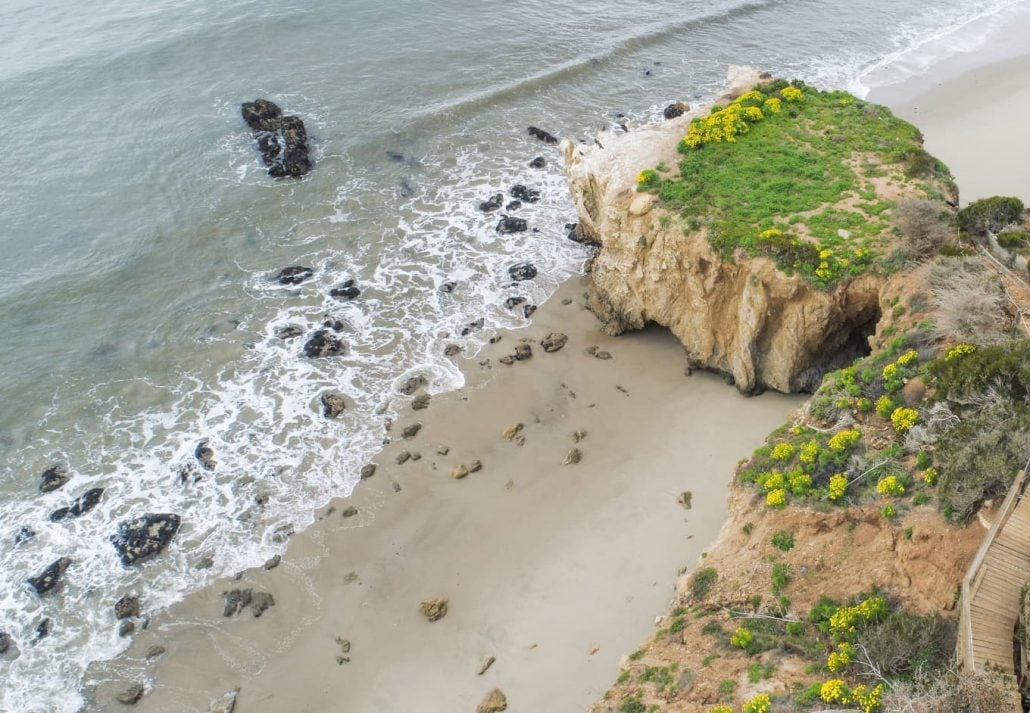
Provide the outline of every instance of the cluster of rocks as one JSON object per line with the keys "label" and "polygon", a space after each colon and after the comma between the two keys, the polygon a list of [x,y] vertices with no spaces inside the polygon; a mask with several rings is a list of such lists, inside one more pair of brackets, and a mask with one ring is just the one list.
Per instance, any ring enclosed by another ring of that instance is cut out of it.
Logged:
{"label": "cluster of rocks", "polygon": [[251,588],[244,589],[234,589],[223,592],[224,602],[223,617],[231,617],[237,615],[249,608],[254,618],[259,618],[271,607],[275,605],[275,599],[271,593],[255,590]]}
{"label": "cluster of rocks", "polygon": [[305,125],[299,117],[291,115],[283,115],[281,108],[269,100],[258,99],[242,104],[241,111],[243,118],[252,131],[269,174],[274,177],[284,177],[299,178],[311,171],[312,164]]}

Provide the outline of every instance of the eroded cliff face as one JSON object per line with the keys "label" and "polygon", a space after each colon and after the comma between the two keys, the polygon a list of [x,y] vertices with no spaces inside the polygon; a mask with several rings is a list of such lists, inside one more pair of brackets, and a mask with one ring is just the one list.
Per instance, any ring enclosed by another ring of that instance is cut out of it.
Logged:
{"label": "eroded cliff face", "polygon": [[[690,365],[731,374],[740,390],[747,394],[766,387],[784,392],[809,391],[817,387],[825,369],[842,366],[837,357],[872,333],[880,314],[879,293],[886,279],[865,274],[829,291],[818,290],[798,275],[787,276],[769,258],[749,256],[740,252],[731,260],[724,259],[710,244],[704,226],[691,230],[681,217],[668,215],[652,194],[636,193],[636,177],[642,169],[678,165],[677,144],[698,112],[688,112],[679,118],[618,134],[603,134],[593,146],[562,142],[565,170],[579,215],[578,231],[599,244],[591,269],[590,306],[610,334],[640,329],[652,322],[669,328],[684,344]],[[731,73],[730,99],[760,80],[754,72]]]}

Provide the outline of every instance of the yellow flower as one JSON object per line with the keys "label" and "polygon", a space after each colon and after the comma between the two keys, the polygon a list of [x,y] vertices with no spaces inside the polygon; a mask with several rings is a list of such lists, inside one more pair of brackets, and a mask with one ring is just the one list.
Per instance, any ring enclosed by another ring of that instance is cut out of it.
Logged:
{"label": "yellow flower", "polygon": [[802,446],[799,457],[801,462],[809,464],[814,463],[819,453],[819,443],[815,440],[811,440]]}
{"label": "yellow flower", "polygon": [[890,418],[895,431],[900,434],[906,433],[919,419],[919,414],[915,409],[900,407],[893,411]]}
{"label": "yellow flower", "polygon": [[781,112],[781,101],[777,98],[773,97],[766,100],[763,105],[763,110],[768,114],[773,114]]}
{"label": "yellow flower", "polygon": [[757,90],[752,90],[742,95],[735,100],[734,101],[735,104],[742,104],[754,102],[762,103],[766,98],[764,94]]}
{"label": "yellow flower", "polygon": [[834,474],[830,479],[828,489],[828,496],[831,501],[837,501],[845,494],[848,483],[846,476],[842,474]]}
{"label": "yellow flower", "polygon": [[826,260],[833,255],[832,250],[828,249],[822,249],[819,254],[819,258],[822,260]]}
{"label": "yellow flower", "polygon": [[804,93],[799,89],[793,86],[789,86],[784,88],[781,92],[782,97],[789,102],[799,102],[804,100]]}
{"label": "yellow flower", "polygon": [[931,467],[926,469],[923,473],[923,478],[927,485],[931,486],[935,485],[939,477],[939,472],[935,467]]}
{"label": "yellow flower", "polygon": [[918,352],[915,350],[910,350],[898,357],[896,363],[901,366],[905,366],[917,360],[918,358]]}
{"label": "yellow flower", "polygon": [[945,361],[948,361],[954,358],[962,356],[976,351],[976,346],[971,344],[960,344],[948,350],[945,356]]}
{"label": "yellow flower", "polygon": [[719,705],[709,709],[709,713],[734,713],[732,708],[729,706],[723,705]]}
{"label": "yellow flower", "polygon": [[832,672],[836,672],[845,668],[854,660],[854,647],[847,642],[843,642],[838,645],[837,651],[831,652],[827,660],[827,668]]}
{"label": "yellow flower", "polygon": [[898,370],[898,365],[892,363],[885,366],[882,371],[882,375],[885,380],[889,380],[894,378],[897,374]]}
{"label": "yellow flower", "polygon": [[738,627],[732,635],[730,641],[731,645],[735,646],[742,649],[747,649],[753,639],[753,635],[751,631],[745,627]]}
{"label": "yellow flower", "polygon": [[905,490],[904,486],[895,475],[891,475],[883,478],[877,483],[876,488],[877,492],[884,496],[900,496],[904,494]]}
{"label": "yellow flower", "polygon": [[755,122],[762,120],[764,116],[761,109],[757,107],[752,107],[745,108],[744,114],[745,118],[750,121]]}
{"label": "yellow flower", "polygon": [[862,435],[860,431],[856,429],[845,429],[838,432],[828,440],[828,446],[831,450],[839,452],[845,451],[853,446],[858,442]]}
{"label": "yellow flower", "polygon": [[881,698],[884,688],[883,684],[878,684],[871,689],[864,685],[860,685],[855,688],[853,692],[854,699],[864,713],[873,713],[880,708]]}
{"label": "yellow flower", "polygon": [[812,480],[811,476],[800,471],[800,468],[797,472],[793,472],[789,478],[790,489],[793,494],[801,497],[806,496],[811,491],[812,485]]}
{"label": "yellow flower", "polygon": [[771,707],[771,697],[767,694],[763,693],[755,696],[745,703],[742,709],[742,713],[768,713]]}
{"label": "yellow flower", "polygon": [[769,492],[766,497],[766,504],[770,507],[779,509],[785,507],[787,500],[786,489],[779,488],[781,489],[776,489]]}
{"label": "yellow flower", "polygon": [[779,461],[785,461],[791,459],[794,454],[795,450],[794,446],[788,442],[780,442],[771,450],[771,459]]}
{"label": "yellow flower", "polygon": [[786,487],[786,480],[781,472],[775,469],[764,474],[759,479],[760,483],[766,492]]}
{"label": "yellow flower", "polygon": [[849,700],[845,693],[846,689],[843,679],[832,679],[823,683],[820,688],[820,697],[824,702],[831,703],[839,702],[845,703]]}

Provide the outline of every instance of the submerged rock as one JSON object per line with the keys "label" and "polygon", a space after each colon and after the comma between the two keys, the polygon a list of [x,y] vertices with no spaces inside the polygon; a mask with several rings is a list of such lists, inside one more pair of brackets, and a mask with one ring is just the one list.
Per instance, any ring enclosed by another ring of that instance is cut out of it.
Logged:
{"label": "submerged rock", "polygon": [[140,684],[133,684],[124,691],[116,696],[117,702],[127,705],[134,705],[141,700],[145,692],[144,686]]}
{"label": "submerged rock", "polygon": [[495,194],[489,199],[480,203],[478,207],[480,211],[488,213],[498,210],[503,206],[504,200],[504,195],[500,193]]}
{"label": "submerged rock", "polygon": [[505,307],[509,309],[513,309],[517,306],[524,303],[526,300],[526,298],[522,296],[513,296],[507,298],[504,303]]}
{"label": "submerged rock", "polygon": [[57,587],[63,575],[68,567],[72,564],[72,560],[67,557],[62,557],[53,562],[37,575],[26,580],[35,590],[40,595],[47,593]]}
{"label": "submerged rock", "polygon": [[541,156],[537,156],[529,162],[529,167],[537,169],[545,168],[546,164],[545,158]]}
{"label": "submerged rock", "polygon": [[398,388],[398,391],[402,394],[409,396],[413,394],[421,388],[429,384],[426,377],[422,374],[407,378]]}
{"label": "submerged rock", "polygon": [[421,410],[425,409],[430,405],[430,394],[420,394],[412,400],[411,408],[414,410]]}
{"label": "submerged rock", "polygon": [[294,325],[285,325],[287,326],[278,327],[275,332],[275,336],[279,339],[284,340],[295,338],[303,334],[302,328]]}
{"label": "submerged rock", "polygon": [[672,119],[681,116],[690,109],[689,105],[682,102],[676,102],[665,107],[663,111],[663,115],[665,119]]}
{"label": "submerged rock", "polygon": [[242,104],[241,110],[242,116],[253,132],[269,174],[274,177],[290,177],[299,178],[311,170],[312,164],[309,154],[308,136],[303,122],[298,116],[283,116],[281,109],[270,101],[262,99]]}
{"label": "submerged rock", "polygon": [[523,313],[524,317],[528,319],[534,314],[538,307],[534,304],[526,304],[523,308]]}
{"label": "submerged rock", "polygon": [[17,545],[21,544],[35,537],[37,532],[30,527],[26,526],[22,526],[15,535],[14,540],[14,544]]}
{"label": "submerged rock", "polygon": [[527,221],[521,218],[506,216],[502,216],[496,227],[496,232],[503,234],[511,234],[519,232],[523,232],[528,229],[528,225]]}
{"label": "submerged rock", "polygon": [[528,187],[522,184],[516,184],[511,188],[509,192],[512,197],[526,203],[536,203],[539,199],[541,194],[539,190]]}
{"label": "submerged rock", "polygon": [[322,414],[327,418],[333,419],[339,416],[346,408],[346,404],[344,396],[337,392],[328,392],[321,395],[320,400],[322,408]]}
{"label": "submerged rock", "polygon": [[564,333],[553,332],[544,337],[541,341],[540,344],[543,350],[548,353],[556,352],[561,349],[566,345],[568,338]]}
{"label": "submerged rock", "polygon": [[535,278],[538,273],[534,265],[530,263],[519,263],[508,268],[508,272],[511,278],[516,282],[529,280]]}
{"label": "submerged rock", "polygon": [[5,631],[0,631],[0,656],[5,655],[14,645],[14,639]]}
{"label": "submerged rock", "polygon": [[124,566],[131,566],[160,553],[169,543],[180,527],[181,519],[179,515],[167,513],[147,513],[133,520],[123,522],[119,525],[117,534],[110,538]]}
{"label": "submerged rock", "polygon": [[431,598],[422,601],[420,604],[420,611],[430,622],[434,622],[440,620],[447,614],[449,601],[444,598]]}
{"label": "submerged rock", "polygon": [[360,471],[360,479],[363,480],[368,479],[374,476],[376,472],[377,468],[377,464],[373,463],[370,463],[363,466]]}
{"label": "submerged rock", "polygon": [[313,276],[313,269],[308,267],[298,266],[290,266],[282,269],[278,274],[276,278],[279,283],[285,285],[297,285]]}
{"label": "submerged rock", "polygon": [[483,328],[485,322],[484,318],[480,318],[464,326],[459,334],[462,336],[466,336],[471,333]]}
{"label": "submerged rock", "polygon": [[330,296],[340,299],[352,300],[360,295],[360,290],[356,285],[356,281],[353,279],[348,279],[338,287],[331,290],[330,292]]}
{"label": "submerged rock", "polygon": [[139,616],[141,610],[139,597],[132,595],[123,595],[116,603],[114,608],[116,619],[120,620]]}
{"label": "submerged rock", "polygon": [[59,464],[55,464],[43,471],[39,488],[42,493],[46,493],[61,488],[70,480],[70,476],[64,466]]}
{"label": "submerged rock", "polygon": [[531,136],[549,144],[557,144],[558,140],[555,136],[546,131],[534,126],[529,126],[526,132]]}
{"label": "submerged rock", "polygon": [[35,628],[35,636],[34,641],[38,642],[51,634],[53,630],[53,620],[47,616],[39,622]]}
{"label": "submerged rock", "polygon": [[214,469],[216,465],[214,449],[210,447],[208,440],[203,440],[195,447],[194,455],[199,464],[205,470],[210,471]]}
{"label": "submerged rock", "polygon": [[345,354],[346,350],[346,346],[344,342],[323,329],[315,331],[304,345],[303,349],[306,356],[310,358],[318,358],[339,356]]}
{"label": "submerged rock", "polygon": [[211,702],[207,713],[234,713],[236,705],[239,689],[228,692],[219,698]]}
{"label": "submerged rock", "polygon": [[67,518],[73,518],[78,517],[90,511],[99,503],[104,490],[103,488],[93,488],[88,490],[77,498],[68,506],[59,508],[51,513],[49,518],[53,523]]}

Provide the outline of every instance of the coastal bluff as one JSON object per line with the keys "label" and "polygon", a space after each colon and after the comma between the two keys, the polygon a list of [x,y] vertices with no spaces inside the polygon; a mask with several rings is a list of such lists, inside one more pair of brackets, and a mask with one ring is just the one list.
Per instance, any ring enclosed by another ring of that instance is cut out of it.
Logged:
{"label": "coastal bluff", "polygon": [[[731,375],[741,393],[752,393],[768,387],[783,392],[814,391],[824,373],[868,350],[868,338],[874,333],[881,314],[881,295],[892,276],[872,268],[827,286],[814,284],[798,271],[784,270],[773,255],[717,247],[711,233],[715,228],[705,215],[693,216],[662,199],[665,190],[642,191],[641,184],[656,167],[674,177],[684,151],[681,141],[699,118],[770,80],[748,68],[731,68],[728,90],[711,105],[622,133],[602,132],[592,146],[563,140],[560,150],[578,216],[577,237],[599,245],[590,268],[589,306],[610,335],[643,328],[653,323],[668,327],[683,344],[691,367],[704,368]],[[852,162],[856,180],[868,197],[881,201],[897,201],[907,196],[922,197],[930,176],[919,189],[903,175],[903,165],[892,166],[856,150]],[[803,216],[821,213],[860,214],[855,193],[846,190]],[[819,246],[802,224],[797,232],[800,240]],[[836,159],[810,152],[809,163]],[[893,239],[886,224],[880,238],[886,244]],[[843,228],[832,232],[848,238],[851,231]],[[745,193],[737,196],[741,205],[752,199]],[[789,222],[790,215],[769,216]]]}

